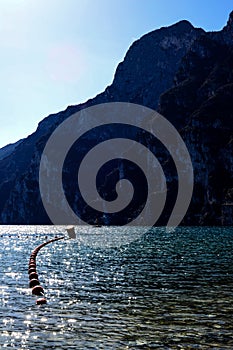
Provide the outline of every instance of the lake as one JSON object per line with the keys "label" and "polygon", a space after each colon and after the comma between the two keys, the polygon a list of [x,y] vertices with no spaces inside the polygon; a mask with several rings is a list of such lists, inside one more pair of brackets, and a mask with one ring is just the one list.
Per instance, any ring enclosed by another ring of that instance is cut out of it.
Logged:
{"label": "lake", "polygon": [[[28,283],[28,262],[32,250],[48,239],[64,235],[66,229],[61,226],[0,226],[0,348],[21,349],[181,349],[233,349],[233,228],[204,227],[178,228],[173,232],[168,232],[163,228],[154,228],[140,235],[140,228],[128,227],[122,236],[122,227],[94,228],[78,227],[80,237],[76,240],[64,239],[47,245],[40,250],[37,257],[37,269],[40,282],[44,289],[47,301],[46,305],[36,305],[36,297],[32,295]],[[112,245],[103,244],[102,235],[103,230],[121,244]],[[124,239],[125,234],[134,239]]]}

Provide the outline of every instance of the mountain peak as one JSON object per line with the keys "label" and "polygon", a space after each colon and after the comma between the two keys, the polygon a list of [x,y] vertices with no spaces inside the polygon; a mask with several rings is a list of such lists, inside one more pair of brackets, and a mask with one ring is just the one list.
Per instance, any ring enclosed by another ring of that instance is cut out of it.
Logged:
{"label": "mountain peak", "polygon": [[[40,122],[37,131],[13,149],[8,147],[0,151],[0,224],[51,224],[43,207],[38,177],[41,155],[48,139],[55,128],[70,116],[84,108],[103,103],[116,102],[134,103],[157,110],[180,131],[192,159],[195,174],[193,199],[183,224],[194,225],[233,225],[232,207],[224,204],[232,202],[232,138],[232,112],[233,76],[232,71],[233,11],[224,29],[216,32],[206,32],[200,28],[195,28],[188,20],[182,20],[175,24],[155,30],[142,36],[131,45],[123,61],[118,65],[113,82],[104,92],[82,104],[71,106],[64,111],[51,115]],[[64,193],[69,199],[69,205],[85,220],[93,223],[93,215],[100,218],[99,222],[122,225],[137,213],[146,199],[147,188],[132,163],[129,167],[124,163],[118,163],[120,167],[113,171],[109,165],[101,169],[103,181],[99,188],[107,194],[113,193],[112,183],[123,177],[131,179],[135,187],[135,200],[130,203],[130,211],[110,216],[93,211],[81,198],[73,173],[72,164],[80,164],[83,158],[93,146],[105,140],[120,137],[135,140],[142,144],[158,158],[167,175],[168,195],[159,225],[165,225],[169,216],[177,193],[177,173],[171,157],[159,141],[136,128],[110,126],[106,129],[92,131],[75,146],[64,165]],[[147,163],[148,170],[152,165]],[[6,149],[9,153],[6,157]]]}
{"label": "mountain peak", "polygon": [[174,26],[182,26],[186,28],[194,28],[192,24],[187,20],[182,20],[174,24]]}
{"label": "mountain peak", "polygon": [[228,22],[227,23],[227,27],[231,29],[233,29],[233,11],[232,11],[229,16]]}
{"label": "mountain peak", "polygon": [[226,25],[223,29],[224,32],[233,32],[233,10],[229,15],[229,17]]}
{"label": "mountain peak", "polygon": [[167,27],[163,27],[162,29],[164,29],[164,28],[169,30],[169,29],[173,31],[175,30],[175,31],[179,33],[184,32],[189,32],[195,29],[193,25],[187,20],[180,20],[180,21],[173,24]]}

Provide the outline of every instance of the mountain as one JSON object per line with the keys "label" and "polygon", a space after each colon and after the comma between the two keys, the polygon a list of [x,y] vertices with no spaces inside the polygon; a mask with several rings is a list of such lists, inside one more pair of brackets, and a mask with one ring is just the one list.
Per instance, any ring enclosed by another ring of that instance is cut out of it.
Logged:
{"label": "mountain", "polygon": [[5,146],[0,149],[0,160],[1,160],[7,157],[14,152],[16,148],[24,139],[22,139],[14,143],[9,144]]}
{"label": "mountain", "polygon": [[[40,158],[46,142],[54,129],[63,121],[74,113],[84,108],[106,102],[128,102],[140,104],[156,110],[169,120],[181,134],[190,153],[194,169],[194,192],[190,207],[181,224],[186,225],[233,225],[233,183],[232,179],[233,157],[233,98],[233,11],[226,26],[219,32],[206,32],[202,29],[193,27],[188,21],[181,21],[171,26],[152,31],[133,43],[122,62],[117,67],[113,82],[102,93],[82,104],[67,107],[65,111],[50,115],[40,122],[36,131],[17,145],[7,157],[0,159],[0,210],[1,224],[45,224],[50,222],[43,207],[39,193],[38,178]],[[173,165],[166,151],[159,145],[155,146],[149,135],[139,134],[133,130],[124,128],[120,131],[122,137],[131,135],[155,152],[166,172],[168,184],[168,200],[158,224],[166,225],[177,191],[176,176]],[[99,213],[94,213],[86,207],[76,189],[76,182],[68,161],[64,166],[65,191],[72,208],[89,222],[97,215],[99,222],[106,221]],[[135,171],[132,164],[123,163],[117,164],[116,169],[122,168],[125,177],[131,178],[136,187],[140,189],[139,194],[135,195],[134,202],[130,210],[130,215],[137,213],[137,206],[141,207],[145,201],[146,185],[140,173]],[[90,147],[103,140],[103,135],[93,131],[82,143],[74,146],[70,156],[70,163],[85,154]],[[111,215],[106,219],[109,224],[124,224],[129,214],[122,211],[121,215]],[[112,191],[112,184],[119,179],[120,171],[116,171],[103,191],[103,196]],[[112,128],[105,129],[106,138],[119,136]],[[109,169],[102,172],[102,178],[108,179]]]}

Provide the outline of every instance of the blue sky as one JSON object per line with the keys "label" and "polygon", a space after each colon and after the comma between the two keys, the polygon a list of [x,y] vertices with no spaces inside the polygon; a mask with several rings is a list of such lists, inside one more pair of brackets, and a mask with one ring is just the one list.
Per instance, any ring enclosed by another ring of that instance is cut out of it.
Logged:
{"label": "blue sky", "polygon": [[226,23],[233,6],[229,0],[173,0],[4,0],[0,0],[0,47],[1,51],[0,80],[0,94],[1,98],[0,113],[0,147],[24,137],[31,133],[36,129],[38,122],[49,114],[65,109],[67,105],[83,102],[99,93],[112,82],[115,70],[118,63],[123,60],[125,54],[131,43],[146,33],[155,29],[172,24],[182,19],[188,19],[195,27],[201,27],[207,30],[220,30]]}

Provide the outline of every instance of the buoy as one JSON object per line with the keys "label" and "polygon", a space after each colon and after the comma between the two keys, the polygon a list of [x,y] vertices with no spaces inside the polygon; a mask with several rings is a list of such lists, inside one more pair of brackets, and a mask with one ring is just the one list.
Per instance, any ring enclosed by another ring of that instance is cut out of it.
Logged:
{"label": "buoy", "polygon": [[29,263],[28,268],[28,269],[32,267],[33,269],[33,267],[36,268],[36,263],[35,262],[31,263],[33,262]]}
{"label": "buoy", "polygon": [[31,274],[30,272],[29,279],[29,280],[36,279],[38,279],[38,274],[36,272],[32,272]]}
{"label": "buoy", "polygon": [[[30,274],[32,272],[37,272],[36,269],[36,265],[30,265],[28,269],[28,273]],[[36,271],[31,271],[31,269],[34,269]],[[30,273],[29,271],[30,269]]]}
{"label": "buoy", "polygon": [[40,285],[36,285],[36,286],[32,288],[32,294],[37,295],[37,296],[44,295],[44,290]]}
{"label": "buoy", "polygon": [[[30,256],[29,263],[28,271],[29,277],[29,285],[31,289],[32,287],[32,293],[33,295],[42,296],[44,295],[44,289],[40,286],[36,269],[36,257],[40,249],[48,244],[58,240],[64,239],[64,235],[63,237],[55,237],[55,239],[50,240],[36,247],[32,252]],[[39,305],[48,303],[46,302],[48,301],[44,298],[38,298],[36,302]]]}
{"label": "buoy", "polygon": [[29,264],[29,265],[32,264],[36,264],[36,260],[35,259],[30,259]]}
{"label": "buoy", "polygon": [[46,304],[47,302],[48,301],[44,298],[40,298],[36,300],[36,304],[39,305]]}
{"label": "buoy", "polygon": [[31,279],[29,283],[29,287],[32,288],[40,284],[38,279],[34,279],[36,278],[32,279]]}
{"label": "buoy", "polygon": [[76,239],[76,235],[74,226],[68,226],[66,229],[66,230],[68,234],[70,239]]}
{"label": "buoy", "polygon": [[36,267],[36,262],[29,262],[28,268],[32,267]]}

